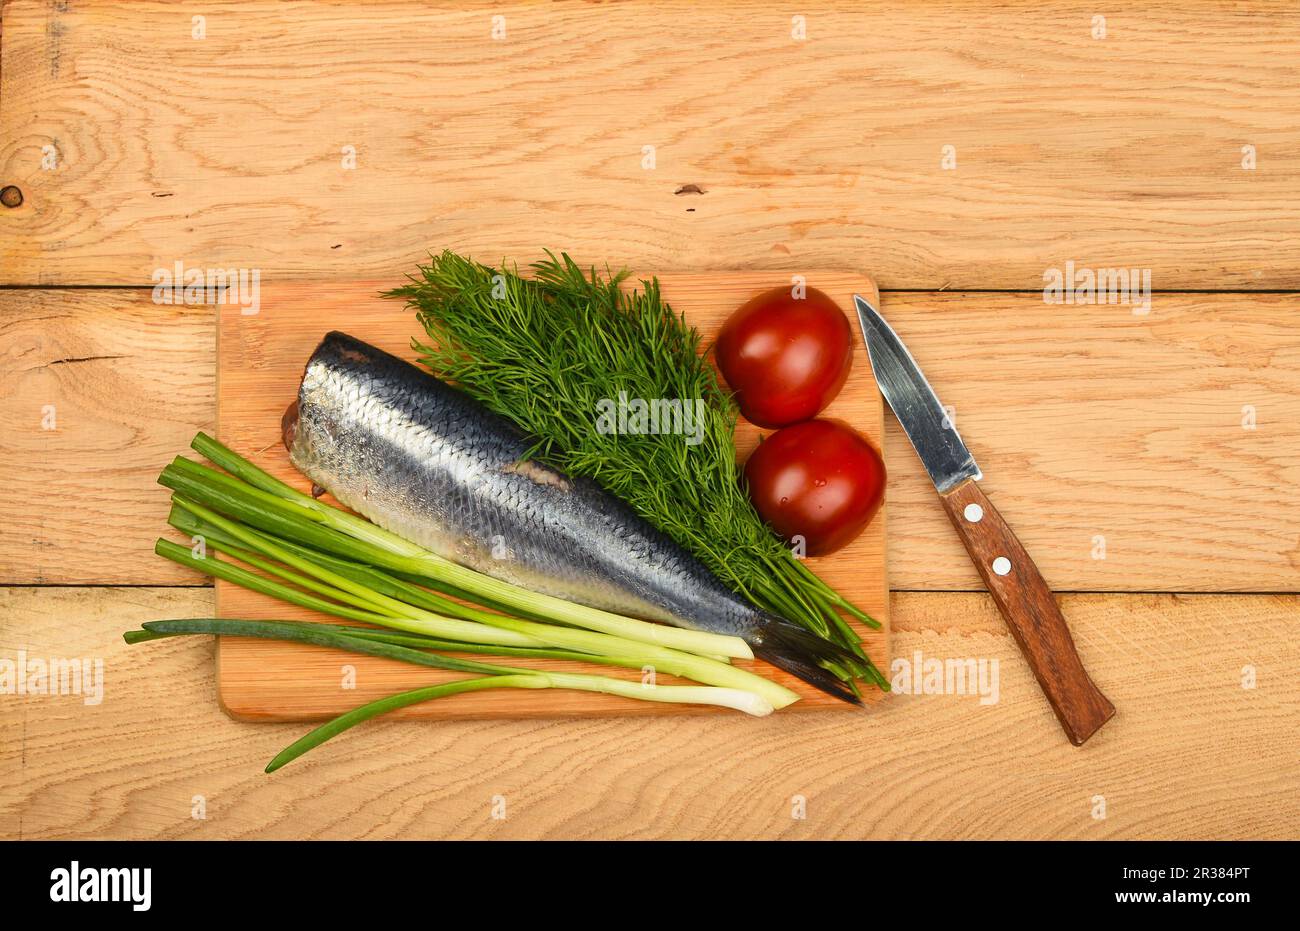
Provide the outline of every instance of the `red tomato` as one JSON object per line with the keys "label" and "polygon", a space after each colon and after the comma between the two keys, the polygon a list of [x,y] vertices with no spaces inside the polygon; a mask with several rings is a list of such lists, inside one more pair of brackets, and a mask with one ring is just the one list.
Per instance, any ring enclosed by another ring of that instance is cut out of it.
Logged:
{"label": "red tomato", "polygon": [[802,535],[808,556],[825,555],[841,548],[860,535],[882,503],[886,479],[885,466],[877,450],[855,431],[836,421],[818,419],[780,429],[761,442],[744,467],[751,498],[761,516],[786,540]]}
{"label": "red tomato", "polygon": [[726,321],[717,338],[716,357],[720,371],[736,396],[742,415],[761,427],[775,428],[813,418],[831,402],[845,383],[851,365],[852,339],[850,325],[839,307],[824,292],[809,288],[802,299],[794,299],[790,288],[780,287],[762,293],[745,303]]}

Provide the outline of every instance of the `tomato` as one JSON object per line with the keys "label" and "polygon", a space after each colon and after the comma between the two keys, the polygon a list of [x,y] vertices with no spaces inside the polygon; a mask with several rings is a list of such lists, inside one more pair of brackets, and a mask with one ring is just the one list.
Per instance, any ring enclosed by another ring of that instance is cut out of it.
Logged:
{"label": "tomato", "polygon": [[721,373],[736,396],[742,415],[761,427],[775,428],[813,418],[835,398],[848,376],[852,355],[852,332],[844,313],[824,292],[808,288],[802,298],[795,299],[790,288],[780,287],[761,293],[741,306],[725,323],[716,342],[716,359]]}
{"label": "tomato", "polygon": [[861,533],[882,504],[886,479],[885,465],[876,449],[854,430],[836,421],[817,419],[785,427],[763,440],[747,461],[744,471],[750,495],[759,513],[779,535],[788,540],[803,536],[807,556],[825,555],[844,547]]}

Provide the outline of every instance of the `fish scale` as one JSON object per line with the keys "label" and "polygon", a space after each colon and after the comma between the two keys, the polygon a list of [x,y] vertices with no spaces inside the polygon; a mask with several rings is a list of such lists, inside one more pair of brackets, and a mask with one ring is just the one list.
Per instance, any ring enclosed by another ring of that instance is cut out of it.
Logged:
{"label": "fish scale", "polygon": [[326,335],[306,366],[297,401],[285,416],[285,440],[293,465],[342,503],[384,528],[439,555],[493,577],[539,592],[612,612],[745,639],[757,655],[848,701],[853,695],[816,662],[844,657],[841,648],[757,607],[730,590],[700,562],[592,480],[567,476],[526,456],[532,445],[517,427],[430,373],[346,334],[335,331]]}

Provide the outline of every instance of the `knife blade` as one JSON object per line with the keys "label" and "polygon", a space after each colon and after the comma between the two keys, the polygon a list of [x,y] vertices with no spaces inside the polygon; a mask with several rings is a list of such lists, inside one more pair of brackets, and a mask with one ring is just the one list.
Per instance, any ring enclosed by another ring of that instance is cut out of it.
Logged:
{"label": "knife blade", "polygon": [[967,479],[981,479],[982,473],[958,432],[948,410],[943,406],[903,343],[875,309],[862,297],[855,295],[855,303],[873,371],[882,394],[893,410],[937,489],[942,494]]}
{"label": "knife blade", "polygon": [[976,483],[984,477],[954,423],[901,339],[869,301],[855,294],[854,303],[875,378],[933,482],[946,511],[1071,742],[1080,746],[1114,715],[1115,708],[1091,680],[1081,662],[1067,624],[1048,585],[1018,539]]}

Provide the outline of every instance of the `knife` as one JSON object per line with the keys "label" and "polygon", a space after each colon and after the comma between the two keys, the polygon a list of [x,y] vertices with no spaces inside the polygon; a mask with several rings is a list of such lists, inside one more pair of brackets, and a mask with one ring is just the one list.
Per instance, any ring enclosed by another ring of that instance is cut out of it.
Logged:
{"label": "knife", "polygon": [[875,378],[931,478],[948,515],[1071,742],[1079,747],[1113,716],[1115,708],[1090,679],[1078,655],[1068,627],[1053,594],[1025,549],[977,484],[983,475],[939,400],[899,337],[867,300],[855,294],[854,302]]}

